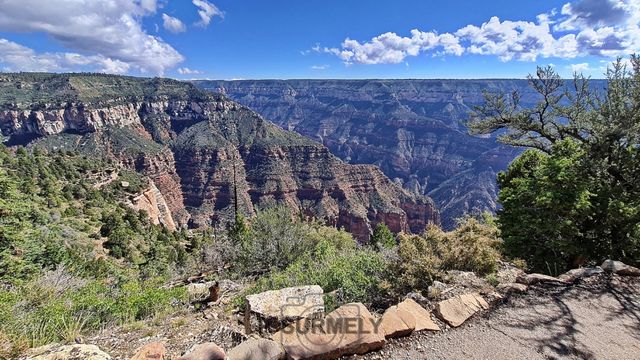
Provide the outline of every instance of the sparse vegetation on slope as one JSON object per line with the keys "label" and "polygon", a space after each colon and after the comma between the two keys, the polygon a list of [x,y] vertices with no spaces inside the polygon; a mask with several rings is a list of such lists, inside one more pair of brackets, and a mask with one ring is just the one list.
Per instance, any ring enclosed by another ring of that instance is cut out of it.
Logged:
{"label": "sparse vegetation on slope", "polygon": [[123,188],[118,181],[97,189],[94,185],[110,172],[117,171],[114,164],[66,152],[48,153],[35,149],[31,153],[22,148],[13,151],[1,146],[0,151],[0,257],[0,336],[5,337],[11,342],[13,351],[54,341],[72,340],[75,335],[112,323],[121,323],[148,317],[171,308],[176,301],[183,298],[184,289],[164,290],[159,287],[174,268],[186,265],[188,255],[185,246],[190,239],[185,232],[171,232],[152,224],[145,213],[136,213],[122,202],[131,192],[138,190],[144,182],[137,174],[130,173],[126,175],[131,187]]}

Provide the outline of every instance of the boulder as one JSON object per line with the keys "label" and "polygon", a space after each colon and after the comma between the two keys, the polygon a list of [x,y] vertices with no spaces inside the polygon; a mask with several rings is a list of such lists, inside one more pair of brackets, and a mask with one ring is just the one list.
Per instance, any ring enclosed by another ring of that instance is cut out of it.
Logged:
{"label": "boulder", "polygon": [[613,273],[620,275],[631,276],[640,276],[640,269],[626,264],[622,262],[618,261],[610,260],[605,260],[601,266],[603,270],[608,272]]}
{"label": "boulder", "polygon": [[319,360],[336,359],[344,355],[361,354],[382,348],[385,343],[385,334],[381,327],[381,319],[376,319],[362,303],[350,303],[342,306],[330,313],[324,319],[301,319],[279,331],[272,336],[273,340],[283,345],[290,359],[315,359]]}
{"label": "boulder", "polygon": [[195,346],[185,354],[178,358],[178,360],[222,360],[226,359],[224,350],[214,343],[212,341],[207,343],[203,343]]}
{"label": "boulder", "polygon": [[398,304],[398,309],[405,311],[409,313],[414,317],[415,321],[415,327],[414,331],[422,331],[426,330],[433,331],[439,331],[440,329],[438,325],[432,320],[430,311],[429,311],[412,299],[408,298],[402,302]]}
{"label": "boulder", "polygon": [[416,324],[416,319],[412,314],[405,309],[399,309],[398,306],[391,306],[384,313],[381,320],[381,326],[384,331],[386,338],[395,338],[409,335],[414,331]]}
{"label": "boulder", "polygon": [[255,331],[262,332],[265,330],[279,330],[282,326],[299,319],[316,318],[321,317],[324,313],[324,307],[323,290],[319,285],[307,286],[293,287],[277,290],[268,291],[261,293],[247,296],[247,306],[244,319],[245,333],[249,334]]}
{"label": "boulder", "polygon": [[276,360],[285,359],[286,355],[283,347],[278,343],[271,340],[260,338],[253,338],[244,342],[228,351],[227,356],[228,360]]}
{"label": "boulder", "polygon": [[107,354],[99,349],[96,345],[82,344],[67,345],[51,344],[30,350],[23,359],[28,360],[111,360],[111,356]]}
{"label": "boulder", "polygon": [[442,320],[453,327],[458,327],[477,312],[489,308],[488,303],[477,293],[470,293],[461,295],[439,302],[436,306],[436,315]]}
{"label": "boulder", "polygon": [[574,282],[582,278],[588,277],[599,274],[603,273],[605,271],[600,267],[594,267],[592,268],[581,268],[573,269],[559,276],[558,279],[568,282]]}
{"label": "boulder", "polygon": [[131,359],[132,360],[161,360],[165,359],[167,351],[165,345],[160,342],[153,342],[145,345],[141,347]]}
{"label": "boulder", "polygon": [[516,282],[527,285],[541,284],[556,285],[568,285],[569,282],[547,275],[536,273],[531,274],[524,274],[518,277]]}
{"label": "boulder", "polygon": [[500,293],[504,294],[517,293],[523,293],[527,291],[528,290],[528,286],[524,284],[516,283],[500,283],[496,288],[496,290]]}

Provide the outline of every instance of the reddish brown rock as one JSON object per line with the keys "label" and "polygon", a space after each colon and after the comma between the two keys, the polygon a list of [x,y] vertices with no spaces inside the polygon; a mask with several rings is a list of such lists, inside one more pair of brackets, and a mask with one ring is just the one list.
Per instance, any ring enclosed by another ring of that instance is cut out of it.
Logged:
{"label": "reddish brown rock", "polygon": [[166,356],[167,351],[165,345],[160,342],[153,342],[145,345],[141,347],[131,359],[132,360],[164,360]]}
{"label": "reddish brown rock", "polygon": [[190,351],[178,358],[178,360],[222,360],[226,359],[225,351],[213,342],[209,342],[194,346]]}
{"label": "reddish brown rock", "polygon": [[425,330],[432,331],[439,331],[440,329],[438,325],[432,320],[430,311],[427,310],[412,299],[407,298],[402,302],[397,305],[398,309],[408,313],[414,317],[415,321],[415,327],[414,331],[421,331]]}
{"label": "reddish brown rock", "polygon": [[436,315],[443,321],[453,327],[458,327],[477,312],[489,308],[488,303],[477,293],[471,293],[467,294],[461,295],[439,302],[436,306]]}
{"label": "reddish brown rock", "polygon": [[381,320],[381,326],[384,331],[386,338],[393,338],[406,336],[412,333],[416,326],[416,319],[411,313],[404,309],[399,309],[398,306],[392,306],[385,311]]}
{"label": "reddish brown rock", "polygon": [[[266,120],[253,111],[220,95],[197,90],[192,84],[154,79],[117,79],[123,85],[122,94],[112,83],[82,78],[92,85],[90,93],[74,93],[77,89],[70,85],[71,93],[47,93],[46,98],[61,98],[61,102],[44,104],[18,104],[0,109],[0,126],[4,136],[26,139],[22,145],[48,146],[48,137],[55,138],[56,147],[114,159],[125,167],[149,177],[162,195],[166,206],[155,206],[151,195],[142,208],[151,209],[152,220],[171,227],[170,216],[177,227],[185,225],[196,227],[223,224],[233,220],[236,209],[251,217],[256,208],[282,204],[299,213],[325,221],[329,224],[344,228],[362,242],[368,241],[374,225],[383,221],[395,232],[422,232],[428,223],[439,223],[439,216],[434,204],[428,197],[408,192],[393,182],[375,166],[346,164],[336,157],[322,144],[280,128]],[[62,75],[57,81],[72,83],[81,75]],[[49,88],[44,79],[35,81],[29,88]],[[66,132],[74,133],[72,139],[59,135]],[[10,82],[23,83],[18,74]],[[132,88],[150,90],[125,93]],[[82,98],[81,104],[72,99]]]}
{"label": "reddish brown rock", "polygon": [[350,303],[342,306],[330,313],[324,319],[302,320],[290,325],[272,336],[273,340],[283,345],[290,359],[304,359],[327,360],[336,359],[344,355],[361,354],[382,348],[385,343],[384,332],[381,327],[381,320],[374,318],[364,305],[360,303]]}

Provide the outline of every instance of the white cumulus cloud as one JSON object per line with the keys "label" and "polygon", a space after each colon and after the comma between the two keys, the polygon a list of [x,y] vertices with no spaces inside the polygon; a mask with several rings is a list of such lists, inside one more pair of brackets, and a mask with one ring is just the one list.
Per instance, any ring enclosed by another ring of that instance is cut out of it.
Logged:
{"label": "white cumulus cloud", "polygon": [[211,21],[212,18],[216,16],[222,18],[224,17],[224,13],[218,9],[215,5],[211,3],[206,0],[192,0],[192,3],[199,9],[198,14],[201,20],[195,24],[199,26],[207,27]]}
{"label": "white cumulus cloud", "polygon": [[579,64],[574,64],[570,65],[572,72],[580,73],[585,72],[589,70],[591,70],[589,63],[577,63]]}
{"label": "white cumulus cloud", "polygon": [[[84,66],[101,64],[111,72],[119,72],[126,68],[148,73],[161,74],[184,60],[183,56],[160,37],[150,35],[142,27],[142,18],[154,14],[157,9],[157,0],[62,0],[52,1],[30,0],[1,0],[0,5],[0,31],[9,32],[45,33],[67,49],[77,61],[87,62]],[[3,62],[7,63],[18,70],[26,70],[37,65],[45,69],[66,69],[70,63],[65,57],[67,53],[36,53],[31,49],[22,47],[32,53],[24,64],[9,61],[17,55],[2,54]]]}
{"label": "white cumulus cloud", "polygon": [[72,71],[95,71],[118,74],[125,73],[129,70],[129,64],[99,55],[95,55],[87,56],[71,52],[44,53],[38,54],[32,49],[8,40],[0,38],[0,63],[4,64],[3,70],[8,71],[30,71],[49,72]]}
{"label": "white cumulus cloud", "polygon": [[179,19],[168,15],[165,13],[162,14],[163,23],[163,27],[167,30],[173,33],[179,33],[184,32],[186,31],[186,27],[184,23]]}
{"label": "white cumulus cloud", "polygon": [[582,56],[593,55],[607,57],[623,56],[640,51],[640,0],[577,0],[565,4],[559,12],[552,10],[547,13],[538,15],[535,21],[522,21],[502,20],[495,16],[480,25],[470,24],[461,28],[454,32],[440,34],[436,31],[425,32],[417,29],[411,30],[410,36],[400,36],[393,32],[384,33],[364,42],[348,38],[344,40],[340,47],[327,48],[316,45],[312,50],[332,54],[340,58],[347,64],[355,63],[364,64],[401,63],[408,57],[422,54],[441,55],[445,54],[459,56],[466,54],[496,56],[502,61],[518,60],[523,61],[535,61],[540,58],[556,58],[571,59]]}

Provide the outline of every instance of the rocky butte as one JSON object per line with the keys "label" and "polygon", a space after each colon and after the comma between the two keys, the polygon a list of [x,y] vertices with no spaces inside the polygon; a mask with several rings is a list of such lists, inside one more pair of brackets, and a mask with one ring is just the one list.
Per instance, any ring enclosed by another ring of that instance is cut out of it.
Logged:
{"label": "rocky butte", "polygon": [[50,150],[74,150],[86,155],[113,159],[123,167],[137,171],[150,179],[150,191],[138,199],[133,199],[142,208],[156,207],[154,221],[194,227],[223,224],[233,218],[237,201],[238,210],[249,216],[260,208],[283,203],[302,215],[319,219],[352,232],[360,241],[367,241],[375,223],[384,222],[395,232],[404,231],[421,232],[428,223],[439,223],[439,215],[432,200],[421,194],[410,193],[387,178],[375,165],[349,165],[331,154],[328,148],[308,138],[280,128],[248,108],[224,96],[197,89],[194,85],[169,79],[129,77],[93,74],[25,74],[0,74],[0,127],[5,144],[43,147]]}

